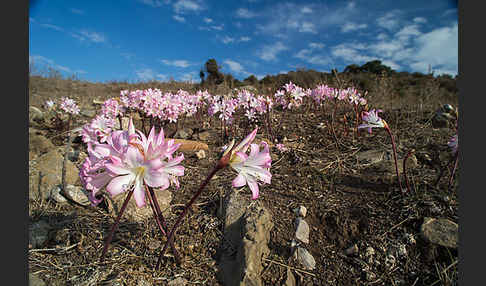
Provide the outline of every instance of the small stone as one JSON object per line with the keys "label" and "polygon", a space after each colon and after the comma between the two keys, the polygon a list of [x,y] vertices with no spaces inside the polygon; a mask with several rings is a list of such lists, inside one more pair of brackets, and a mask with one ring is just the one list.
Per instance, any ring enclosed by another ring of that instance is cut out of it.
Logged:
{"label": "small stone", "polygon": [[187,284],[187,280],[182,277],[178,277],[174,279],[170,281],[169,281],[167,285],[170,286],[185,286]]}
{"label": "small stone", "polygon": [[366,275],[366,280],[370,282],[375,280],[376,278],[376,274],[375,274],[372,272],[366,272],[365,277]]}
{"label": "small stone", "polygon": [[210,137],[210,133],[207,131],[202,131],[204,132],[200,132],[198,135],[199,140],[204,141],[208,141],[209,137]]}
{"label": "small stone", "polygon": [[32,224],[29,228],[29,248],[35,248],[33,249],[39,248],[45,245],[45,244],[48,240],[48,236],[49,232],[52,227],[46,222],[42,220],[41,220]]}
{"label": "small stone", "polygon": [[357,254],[359,250],[357,245],[355,244],[354,243],[351,247],[347,248],[344,252],[348,256]]}
{"label": "small stone", "polygon": [[415,237],[414,239],[414,235],[407,233],[405,233],[404,236],[404,240],[406,243],[410,245],[414,245],[416,242]]}
{"label": "small stone", "polygon": [[375,252],[374,248],[370,247],[367,247],[365,251],[365,256],[367,257],[374,256],[375,254]]}
{"label": "small stone", "polygon": [[297,224],[295,235],[296,239],[306,244],[310,243],[309,242],[309,238],[310,230],[309,226],[305,220],[300,217],[296,219],[296,226]]}
{"label": "small stone", "polygon": [[146,280],[142,278],[143,279],[138,280],[137,286],[148,286],[153,285],[147,281]]}
{"label": "small stone", "polygon": [[49,199],[58,203],[67,203],[67,199],[60,193],[61,191],[61,186],[59,185],[52,188],[49,193],[48,199]]}
{"label": "small stone", "polygon": [[450,220],[441,218],[442,219],[437,219],[426,217],[421,227],[421,234],[423,238],[427,241],[431,243],[436,244],[450,248],[456,249],[458,245],[458,225]]}
{"label": "small stone", "polygon": [[400,243],[398,246],[397,251],[397,255],[400,257],[405,257],[407,256],[407,252],[406,247],[405,245]]}
{"label": "small stone", "polygon": [[36,275],[31,273],[29,273],[29,286],[42,286],[46,285],[44,281]]}
{"label": "small stone", "polygon": [[88,191],[87,191],[80,186],[68,185],[66,187],[66,192],[67,196],[71,198],[74,201],[84,206],[87,206],[91,204],[88,198]]}
{"label": "small stone", "polygon": [[186,128],[178,130],[177,129],[176,135],[175,133],[174,138],[187,139],[191,138],[191,136],[193,133],[192,129]]}
{"label": "small stone", "polygon": [[300,206],[298,207],[293,210],[296,216],[298,216],[304,218],[306,216],[307,210],[304,206]]}
{"label": "small stone", "polygon": [[159,248],[161,244],[162,243],[158,240],[153,240],[149,242],[148,247],[149,249],[154,250]]}
{"label": "small stone", "polygon": [[302,247],[298,247],[296,252],[298,261],[303,265],[306,270],[314,270],[315,268],[316,263],[314,258],[306,249]]}
{"label": "small stone", "polygon": [[396,261],[396,259],[392,254],[388,254],[385,259],[385,265],[388,269],[392,269],[395,265]]}
{"label": "small stone", "polygon": [[204,150],[200,149],[202,150],[197,151],[196,154],[197,158],[200,160],[206,158],[206,154]]}

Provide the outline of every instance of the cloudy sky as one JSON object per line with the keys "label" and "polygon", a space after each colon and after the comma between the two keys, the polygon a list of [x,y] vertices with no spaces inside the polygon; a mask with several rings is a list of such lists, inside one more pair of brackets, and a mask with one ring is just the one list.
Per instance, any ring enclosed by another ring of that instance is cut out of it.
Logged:
{"label": "cloudy sky", "polygon": [[185,0],[141,0],[91,1],[31,0],[29,11],[29,61],[39,69],[45,66],[53,67],[66,75],[76,74],[80,79],[102,82],[116,80],[140,81],[153,80],[165,81],[170,79],[199,82],[199,71],[208,59],[215,58],[224,73],[229,73],[241,80],[252,74],[262,79],[266,74],[274,75],[302,68],[326,72],[336,67],[340,72],[349,64],[362,64],[376,59],[398,71],[419,72],[426,73],[430,65],[436,75],[445,73],[455,76],[458,72],[458,21],[456,1],[442,0],[405,0],[395,1],[383,0],[293,1],[250,0],[232,1]]}

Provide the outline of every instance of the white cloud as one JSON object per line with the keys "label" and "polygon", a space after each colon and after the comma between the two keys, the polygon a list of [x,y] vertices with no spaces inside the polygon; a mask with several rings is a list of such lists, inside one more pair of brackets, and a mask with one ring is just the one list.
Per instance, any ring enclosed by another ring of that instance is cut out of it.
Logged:
{"label": "white cloud", "polygon": [[399,10],[393,10],[386,13],[386,14],[382,16],[377,19],[377,25],[383,28],[388,30],[392,30],[398,27],[399,25],[399,20],[398,18],[400,14],[401,14]]}
{"label": "white cloud", "polygon": [[[298,4],[285,2],[281,2],[270,6],[260,13],[266,16],[263,22],[256,25],[257,33],[261,33],[283,38],[291,38],[293,32],[310,33],[318,33],[325,30],[332,29],[338,29],[338,27],[360,16],[359,11],[352,5],[344,5],[340,2],[337,4],[326,4],[322,3],[308,4],[302,7]],[[308,13],[311,11],[319,11],[319,13]]]}
{"label": "white cloud", "polygon": [[88,30],[83,30],[81,31],[80,32],[81,36],[79,38],[83,40],[86,39],[87,39],[90,41],[97,43],[106,42],[106,39],[104,35],[100,33],[87,31]]}
{"label": "white cloud", "polygon": [[196,12],[197,12],[201,11],[205,9],[201,2],[200,1],[188,0],[177,0],[173,5],[174,11],[177,13]]}
{"label": "white cloud", "polygon": [[196,83],[199,79],[198,72],[189,72],[181,75],[180,80],[183,81],[192,83]]}
{"label": "white cloud", "polygon": [[235,39],[231,37],[227,36],[224,36],[221,41],[225,44],[231,43],[235,41]]}
{"label": "white cloud", "polygon": [[152,69],[146,68],[144,69],[143,69],[135,71],[136,74],[139,79],[143,81],[153,80],[155,77],[154,72]]}
{"label": "white cloud", "polygon": [[75,14],[82,15],[84,14],[84,11],[80,9],[72,8],[71,7],[70,11]]}
{"label": "white cloud", "polygon": [[125,53],[124,52],[120,53],[121,56],[128,60],[132,59],[135,55],[130,53]]}
{"label": "white cloud", "polygon": [[354,31],[367,28],[368,27],[367,24],[358,24],[360,25],[350,22],[348,22],[343,25],[341,29],[342,32],[347,32]]}
{"label": "white cloud", "polygon": [[29,55],[29,64],[33,64],[36,67],[49,67],[59,71],[62,71],[67,73],[72,74],[74,73],[72,69],[68,67],[57,64],[54,60],[45,57],[40,55]]}
{"label": "white cloud", "polygon": [[186,60],[171,60],[173,61],[162,59],[164,60],[161,60],[162,63],[169,66],[173,66],[183,68],[190,67],[188,66],[192,65],[192,64]]}
{"label": "white cloud", "polygon": [[256,13],[252,12],[245,8],[239,8],[238,10],[237,8],[236,15],[239,19],[240,18],[248,19],[256,17],[257,15]]}
{"label": "white cloud", "polygon": [[324,48],[325,45],[321,43],[319,43],[311,42],[310,44],[309,42],[309,47],[312,49],[320,49]]}
{"label": "white cloud", "polygon": [[420,23],[418,24],[425,23],[428,21],[424,18],[422,17],[416,17],[412,20],[416,23]]}
{"label": "white cloud", "polygon": [[313,50],[309,49],[302,49],[297,53],[293,56],[300,59],[310,64],[325,66],[332,62],[328,55],[318,54],[313,54]]}
{"label": "white cloud", "polygon": [[289,47],[285,46],[282,42],[276,42],[275,44],[271,45],[265,45],[258,51],[257,56],[261,59],[267,61],[272,61],[276,60],[276,55],[281,52],[289,49],[287,48]]}
{"label": "white cloud", "polygon": [[182,23],[186,21],[184,17],[177,15],[173,15],[173,19],[177,21]]}
{"label": "white cloud", "polygon": [[227,59],[223,63],[227,65],[231,71],[237,74],[249,75],[249,73],[244,70],[243,66],[239,63],[235,61]]}
{"label": "white cloud", "polygon": [[305,14],[309,14],[313,12],[314,11],[310,8],[306,6],[305,6],[301,8],[300,11],[301,13]]}
{"label": "white cloud", "polygon": [[42,23],[41,25],[40,23],[40,26],[50,29],[56,30],[58,31],[62,31],[64,30],[60,27],[56,25],[46,23]]}
{"label": "white cloud", "polygon": [[157,0],[140,0],[138,1],[144,4],[148,5],[155,8],[161,7],[163,5],[163,1]]}
{"label": "white cloud", "polygon": [[414,62],[411,66],[419,67],[422,62],[422,71],[425,72],[424,65],[428,68],[428,64],[431,64],[433,69],[452,71],[457,71],[458,67],[458,27],[457,23],[455,23],[449,27],[439,28],[427,33],[422,34],[416,39],[417,51],[413,55],[412,59]]}
{"label": "white cloud", "polygon": [[213,22],[214,21],[210,18],[205,17],[203,20],[205,23],[209,24]]}
{"label": "white cloud", "polygon": [[244,36],[240,37],[239,41],[242,42],[247,42],[251,40],[251,38],[247,36]]}
{"label": "white cloud", "polygon": [[316,25],[310,22],[302,22],[299,27],[298,30],[300,32],[308,33],[312,33],[316,34],[317,32]]}

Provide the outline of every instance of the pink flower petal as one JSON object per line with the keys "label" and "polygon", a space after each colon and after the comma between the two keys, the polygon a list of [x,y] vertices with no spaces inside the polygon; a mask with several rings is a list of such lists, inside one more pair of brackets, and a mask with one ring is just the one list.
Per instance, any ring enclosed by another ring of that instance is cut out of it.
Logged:
{"label": "pink flower petal", "polygon": [[241,175],[243,174],[238,174],[236,178],[232,181],[232,186],[235,187],[241,187],[245,185],[246,185],[246,180],[245,176]]}
{"label": "pink flower petal", "polygon": [[145,188],[141,180],[136,180],[135,183],[134,190],[134,194],[133,192],[134,197],[137,207],[141,208],[141,207],[145,206]]}
{"label": "pink flower petal", "polygon": [[109,184],[107,185],[106,190],[113,196],[115,196],[127,190],[127,189],[132,180],[133,182],[134,176],[132,175],[123,175],[125,176],[120,176],[113,178]]}

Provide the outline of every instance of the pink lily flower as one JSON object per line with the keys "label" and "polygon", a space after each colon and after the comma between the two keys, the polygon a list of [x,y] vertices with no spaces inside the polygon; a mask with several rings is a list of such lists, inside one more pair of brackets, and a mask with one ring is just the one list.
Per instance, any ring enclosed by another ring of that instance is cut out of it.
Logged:
{"label": "pink lily flower", "polygon": [[368,131],[371,135],[372,129],[373,128],[387,128],[387,123],[381,118],[378,115],[379,112],[383,112],[382,111],[381,109],[376,110],[374,109],[368,112],[364,111],[362,117],[362,118],[365,123],[358,125],[358,129],[364,128],[368,128]]}

